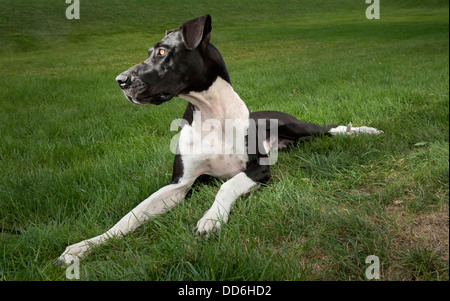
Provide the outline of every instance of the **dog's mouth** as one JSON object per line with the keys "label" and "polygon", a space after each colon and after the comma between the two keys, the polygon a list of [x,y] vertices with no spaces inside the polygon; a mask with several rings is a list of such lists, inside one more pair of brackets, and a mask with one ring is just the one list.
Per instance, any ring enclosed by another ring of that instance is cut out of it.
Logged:
{"label": "dog's mouth", "polygon": [[145,96],[137,95],[133,97],[129,95],[124,91],[124,93],[127,99],[134,104],[142,105],[149,104],[153,104],[158,105],[170,100],[175,96],[171,93],[167,92],[163,92],[153,95],[149,96]]}
{"label": "dog's mouth", "polygon": [[160,101],[163,102],[171,100],[174,96],[172,93],[166,92],[162,92],[158,94],[157,94],[155,98],[156,98]]}

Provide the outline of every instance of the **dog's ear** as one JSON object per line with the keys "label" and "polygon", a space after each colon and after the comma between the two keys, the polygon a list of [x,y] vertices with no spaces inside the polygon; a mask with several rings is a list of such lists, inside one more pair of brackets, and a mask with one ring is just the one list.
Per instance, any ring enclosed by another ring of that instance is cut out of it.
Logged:
{"label": "dog's ear", "polygon": [[208,44],[210,39],[211,25],[211,17],[208,13],[208,15],[203,16],[186,22],[181,25],[182,33],[184,41],[185,46],[188,50],[192,50],[197,48],[202,42],[206,45]]}

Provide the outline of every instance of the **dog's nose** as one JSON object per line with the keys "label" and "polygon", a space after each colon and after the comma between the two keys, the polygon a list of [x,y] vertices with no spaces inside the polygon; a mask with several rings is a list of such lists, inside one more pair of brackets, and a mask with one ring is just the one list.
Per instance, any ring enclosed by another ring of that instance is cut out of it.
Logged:
{"label": "dog's nose", "polygon": [[128,88],[131,82],[130,76],[126,74],[122,73],[123,74],[118,75],[115,80],[117,80],[116,81],[122,89],[124,89]]}

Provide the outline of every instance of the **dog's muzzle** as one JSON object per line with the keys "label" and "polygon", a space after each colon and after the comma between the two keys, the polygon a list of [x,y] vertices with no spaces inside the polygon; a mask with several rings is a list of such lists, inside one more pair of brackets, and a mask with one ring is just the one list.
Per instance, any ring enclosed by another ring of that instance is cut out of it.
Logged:
{"label": "dog's muzzle", "polygon": [[116,77],[116,81],[126,97],[130,101],[135,104],[154,104],[158,105],[170,100],[174,97],[174,94],[167,92],[161,92],[153,94],[146,90],[144,85],[139,83],[139,81],[127,72],[123,72]]}

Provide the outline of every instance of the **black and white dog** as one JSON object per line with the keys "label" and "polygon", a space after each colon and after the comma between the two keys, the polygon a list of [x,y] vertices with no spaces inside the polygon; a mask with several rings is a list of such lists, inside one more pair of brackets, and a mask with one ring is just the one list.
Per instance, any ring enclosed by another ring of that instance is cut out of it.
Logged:
{"label": "black and white dog", "polygon": [[167,31],[166,36],[149,50],[147,59],[117,76],[116,80],[126,97],[134,104],[161,104],[177,96],[189,101],[181,125],[174,163],[172,183],[155,192],[133,209],[108,231],[98,236],[69,246],[59,258],[57,262],[68,265],[89,253],[93,246],[105,243],[109,237],[119,237],[131,232],[152,217],[164,213],[182,201],[187,192],[199,176],[204,174],[228,180],[220,188],[210,209],[197,223],[196,231],[197,235],[207,235],[220,229],[222,223],[227,222],[232,205],[240,195],[247,193],[258,184],[267,182],[270,178],[270,152],[305,137],[312,136],[362,133],[375,134],[383,133],[375,128],[327,125],[323,126],[300,121],[288,114],[274,111],[249,112],[245,104],[233,89],[227,69],[220,53],[210,42],[211,24],[211,17],[206,15],[181,24],[179,29]]}

